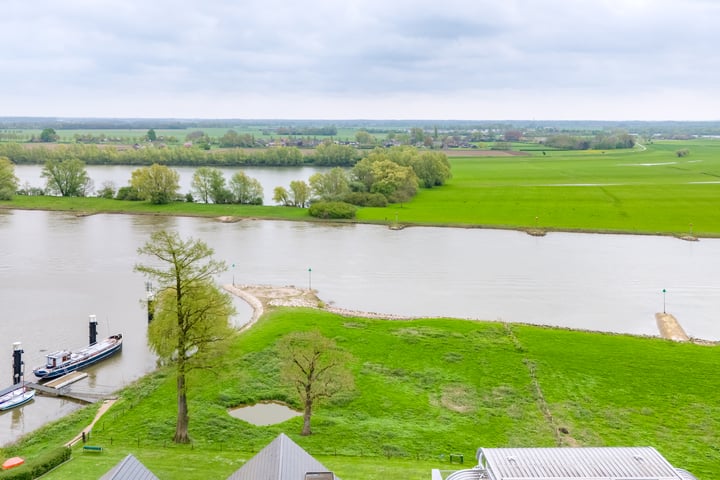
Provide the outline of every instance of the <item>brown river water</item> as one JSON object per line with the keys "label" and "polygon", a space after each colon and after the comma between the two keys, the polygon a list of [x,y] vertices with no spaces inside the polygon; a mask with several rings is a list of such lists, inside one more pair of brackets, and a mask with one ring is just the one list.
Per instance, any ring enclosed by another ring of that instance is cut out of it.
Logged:
{"label": "brown river water", "polygon": [[[132,268],[140,259],[135,251],[158,229],[173,229],[185,237],[200,238],[215,250],[215,258],[228,262],[229,270],[217,278],[218,283],[312,286],[323,301],[345,309],[413,316],[439,316],[520,322],[643,335],[657,335],[654,314],[665,309],[676,316],[689,336],[711,340],[720,340],[720,240],[683,241],[668,237],[555,233],[540,238],[513,231],[443,228],[408,228],[397,231],[370,225],[319,225],[300,222],[250,221],[224,223],[211,219],[122,215],[75,216],[65,213],[22,211],[0,212],[0,358],[0,389],[12,383],[12,342],[22,341],[27,380],[34,380],[31,369],[43,363],[45,353],[64,348],[80,348],[88,342],[88,314],[98,315],[100,337],[122,331],[125,341],[121,354],[88,369],[89,377],[72,386],[77,392],[110,393],[154,369],[155,357],[146,346],[145,279]],[[38,396],[29,404],[0,414],[0,444],[4,444],[79,407],[76,401]],[[238,325],[250,319],[250,307],[237,299],[238,315],[234,320]]]}

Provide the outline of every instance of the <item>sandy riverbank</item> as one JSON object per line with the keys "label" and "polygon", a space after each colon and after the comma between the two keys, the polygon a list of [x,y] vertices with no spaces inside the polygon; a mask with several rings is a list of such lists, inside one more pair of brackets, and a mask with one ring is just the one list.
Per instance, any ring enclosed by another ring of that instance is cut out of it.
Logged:
{"label": "sandy riverbank", "polygon": [[251,320],[241,328],[248,328],[258,320],[268,308],[277,307],[301,307],[321,309],[326,311],[345,316],[386,319],[412,319],[417,317],[393,315],[389,314],[351,310],[334,307],[327,304],[318,297],[315,290],[311,290],[290,286],[248,285],[233,285],[229,284],[222,286],[225,290],[245,300],[253,308],[253,314]]}

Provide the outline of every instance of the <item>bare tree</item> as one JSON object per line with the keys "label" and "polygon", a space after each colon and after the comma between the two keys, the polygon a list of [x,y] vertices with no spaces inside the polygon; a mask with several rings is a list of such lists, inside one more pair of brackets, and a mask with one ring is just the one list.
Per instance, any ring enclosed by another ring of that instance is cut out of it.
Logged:
{"label": "bare tree", "polygon": [[349,391],[354,388],[354,382],[352,374],[346,364],[352,359],[350,354],[338,348],[334,340],[324,337],[318,330],[308,332],[296,332],[283,337],[279,343],[280,358],[282,362],[281,373],[282,379],[294,386],[304,407],[303,424],[301,435],[311,435],[311,420],[314,406],[340,393]]}

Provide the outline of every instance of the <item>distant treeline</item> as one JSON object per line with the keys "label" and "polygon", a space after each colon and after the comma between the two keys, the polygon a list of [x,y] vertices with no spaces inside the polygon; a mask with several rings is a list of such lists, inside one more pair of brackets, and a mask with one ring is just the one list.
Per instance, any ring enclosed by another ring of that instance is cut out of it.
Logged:
{"label": "distant treeline", "polygon": [[319,127],[278,127],[273,130],[264,131],[263,133],[268,134],[303,136],[337,136],[337,128],[333,125],[329,126]]}
{"label": "distant treeline", "polygon": [[[340,129],[363,129],[371,133],[402,132],[414,127],[430,131],[436,129],[446,132],[455,132],[480,130],[495,131],[520,130],[525,132],[566,133],[573,135],[587,135],[605,131],[622,130],[645,136],[660,135],[668,137],[678,137],[698,135],[720,135],[720,121],[604,121],[582,120],[524,120],[520,119],[504,121],[490,120],[362,120],[356,119],[338,120],[239,119],[119,118],[16,117],[0,117],[0,129],[34,129],[53,128],[57,130],[70,129],[153,129],[174,130],[212,128],[236,129],[240,127],[257,128],[261,130],[274,131],[282,129],[293,135],[327,135],[320,133],[307,133],[315,130],[319,132],[325,130],[331,132]],[[337,133],[328,133],[333,137]]]}
{"label": "distant treeline", "polygon": [[16,164],[43,164],[49,160],[57,160],[78,159],[88,165],[149,165],[156,164],[176,166],[213,166],[217,167],[256,166],[299,166],[307,164],[322,166],[353,166],[360,157],[357,151],[352,146],[329,144],[322,144],[310,154],[304,155],[297,147],[275,147],[264,149],[243,150],[238,148],[211,150],[204,150],[195,148],[171,147],[159,148],[151,146],[139,148],[118,148],[114,146],[105,146],[78,144],[66,144],[48,146],[40,145],[26,146],[16,143],[0,143],[0,157],[6,157]]}
{"label": "distant treeline", "polygon": [[563,134],[548,136],[541,143],[549,147],[564,150],[586,150],[590,149],[599,150],[607,150],[632,148],[635,144],[635,140],[633,136],[626,133],[618,133],[616,134],[609,134],[597,135],[593,137],[582,137]]}

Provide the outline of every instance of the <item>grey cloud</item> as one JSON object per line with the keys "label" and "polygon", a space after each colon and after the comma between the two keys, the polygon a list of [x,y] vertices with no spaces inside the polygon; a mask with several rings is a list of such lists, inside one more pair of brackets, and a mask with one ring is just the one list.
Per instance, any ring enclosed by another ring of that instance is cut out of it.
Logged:
{"label": "grey cloud", "polygon": [[643,91],[677,86],[688,89],[718,84],[720,67],[714,50],[719,38],[715,26],[720,10],[714,2],[654,0],[509,1],[505,2],[448,0],[444,2],[398,0],[393,2],[370,0],[288,2],[280,0],[252,1],[210,0],[191,6],[168,1],[48,1],[22,2],[11,0],[0,20],[0,42],[11,47],[0,53],[0,91],[29,95],[37,90],[123,92],[140,98],[160,92],[170,95],[201,93],[220,96],[297,94],[354,98],[419,93],[441,97],[450,93],[518,89],[542,93],[558,89],[587,89],[597,92]]}

